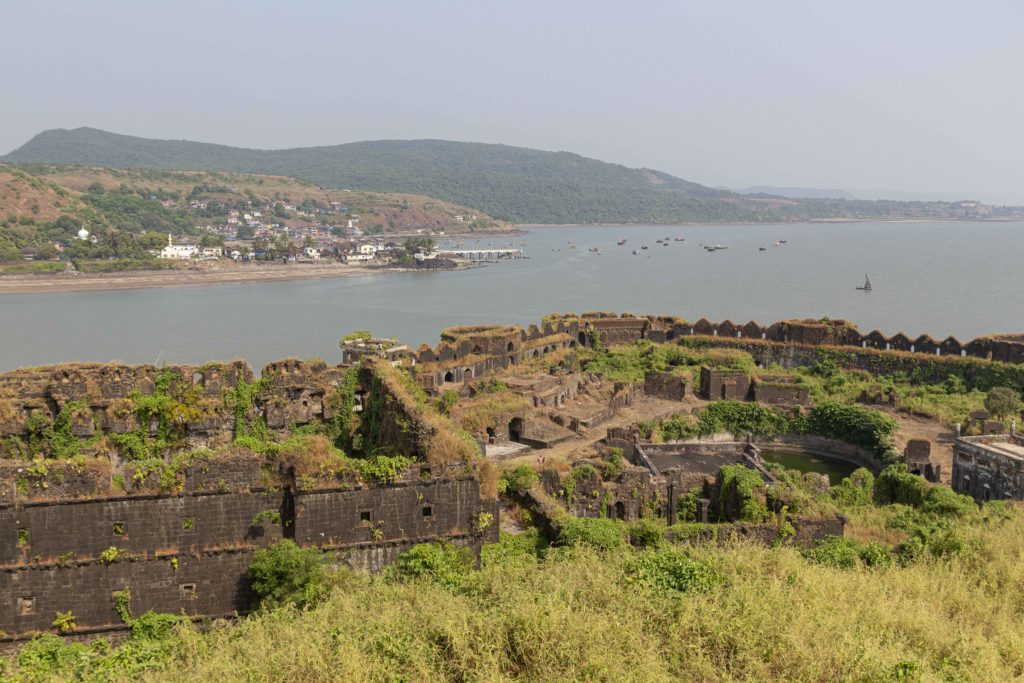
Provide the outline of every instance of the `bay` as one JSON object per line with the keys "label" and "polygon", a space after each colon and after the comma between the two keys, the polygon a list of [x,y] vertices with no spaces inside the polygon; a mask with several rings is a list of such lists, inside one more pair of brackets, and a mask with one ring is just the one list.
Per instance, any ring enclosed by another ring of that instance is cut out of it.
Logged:
{"label": "bay", "polygon": [[[963,341],[986,333],[1024,331],[1024,243],[1021,223],[923,223],[756,224],[752,225],[614,226],[531,228],[525,236],[460,240],[468,247],[521,246],[529,257],[458,272],[376,274],[357,277],[149,289],[10,295],[0,296],[0,370],[62,362],[119,360],[132,363],[197,363],[244,358],[258,371],[266,362],[287,357],[319,357],[331,363],[341,360],[337,342],[348,330],[367,329],[380,336],[394,336],[411,345],[436,344],[441,329],[450,325],[496,323],[531,324],[550,312],[606,311],[679,315],[689,319],[771,322],[796,317],[851,319],[865,332],[876,328],[889,335],[902,330],[912,338],[926,332],[940,339],[951,334]],[[868,273],[875,290],[856,291]],[[709,253],[700,244],[723,244],[729,248]],[[655,242],[668,237],[668,247]]]}

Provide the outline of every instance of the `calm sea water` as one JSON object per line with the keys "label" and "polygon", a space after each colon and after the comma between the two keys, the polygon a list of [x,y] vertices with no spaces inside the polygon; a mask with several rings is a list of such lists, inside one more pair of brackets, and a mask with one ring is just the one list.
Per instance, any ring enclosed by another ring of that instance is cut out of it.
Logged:
{"label": "calm sea water", "polygon": [[[69,361],[105,361],[189,363],[246,358],[257,370],[270,360],[293,356],[339,361],[338,338],[353,329],[370,329],[377,335],[396,336],[408,344],[435,343],[443,326],[482,323],[533,323],[549,312],[598,310],[674,314],[696,319],[770,322],[791,317],[830,317],[851,319],[863,329],[969,338],[991,332],[1024,330],[1024,223],[863,223],[735,226],[615,226],[535,229],[523,237],[466,241],[467,246],[505,246],[525,240],[528,259],[505,261],[485,268],[451,273],[393,273],[336,279],[112,291],[0,296],[0,370]],[[868,272],[875,289],[870,294],[856,290]],[[728,245],[729,249],[708,254],[699,243]],[[686,238],[665,248],[654,240]],[[649,249],[631,255],[645,243]]]}

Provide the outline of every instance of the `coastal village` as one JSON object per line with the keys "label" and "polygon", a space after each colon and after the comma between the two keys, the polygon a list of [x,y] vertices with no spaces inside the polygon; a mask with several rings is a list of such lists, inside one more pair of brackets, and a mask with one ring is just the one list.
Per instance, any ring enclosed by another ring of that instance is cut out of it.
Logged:
{"label": "coastal village", "polygon": [[34,175],[15,168],[0,167],[0,276],[45,275],[171,270],[210,271],[246,264],[316,264],[322,266],[350,265],[371,268],[453,269],[465,255],[438,252],[441,241],[509,234],[513,226],[474,210],[424,196],[325,189],[290,178],[247,174],[161,173],[121,172],[108,169],[56,167]]}

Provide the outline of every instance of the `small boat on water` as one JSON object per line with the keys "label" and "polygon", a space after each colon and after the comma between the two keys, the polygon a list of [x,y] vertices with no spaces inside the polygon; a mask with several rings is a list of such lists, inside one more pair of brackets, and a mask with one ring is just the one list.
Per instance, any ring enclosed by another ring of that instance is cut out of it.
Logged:
{"label": "small boat on water", "polygon": [[778,240],[779,244],[786,244],[787,242],[787,240]]}
{"label": "small boat on water", "polygon": [[678,242],[682,242],[685,241],[685,238],[680,238],[676,237],[678,238],[674,238],[674,241]]}
{"label": "small boat on water", "polygon": [[865,280],[864,285],[855,287],[857,290],[866,291],[872,291],[872,285],[869,278],[865,272]]}
{"label": "small boat on water", "polygon": [[764,247],[759,247],[759,251],[763,251],[761,252],[768,250]]}
{"label": "small boat on water", "polygon": [[643,250],[647,250],[648,248],[648,246],[646,245],[644,245],[640,248]]}
{"label": "small boat on water", "polygon": [[662,246],[666,247],[669,246],[669,241],[668,243],[667,241],[662,243]]}
{"label": "small boat on water", "polygon": [[621,239],[616,243],[620,246],[625,245],[627,241],[626,239]]}
{"label": "small boat on water", "polygon": [[599,251],[600,250],[596,247],[592,247],[588,249],[589,252],[593,252],[598,253]]}
{"label": "small boat on water", "polygon": [[639,255],[639,251],[635,249],[633,251],[632,249],[632,254],[635,255]]}
{"label": "small boat on water", "polygon": [[657,238],[656,243],[661,244],[662,242],[662,240]]}

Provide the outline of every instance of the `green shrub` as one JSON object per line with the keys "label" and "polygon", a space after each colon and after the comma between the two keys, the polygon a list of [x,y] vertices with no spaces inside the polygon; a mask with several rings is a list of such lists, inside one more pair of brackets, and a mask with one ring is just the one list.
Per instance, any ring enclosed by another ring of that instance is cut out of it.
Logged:
{"label": "green shrub", "polygon": [[715,508],[718,521],[739,521],[758,522],[765,521],[771,517],[766,504],[766,486],[759,472],[743,465],[727,465],[720,468],[717,482],[718,490],[718,499]]}
{"label": "green shrub", "polygon": [[660,545],[664,542],[664,536],[665,528],[657,522],[648,518],[643,518],[631,525],[629,532],[629,539],[632,546],[640,548],[654,548]]}
{"label": "green shrub", "polygon": [[51,626],[62,634],[70,633],[76,629],[75,617],[71,610],[64,612],[57,612]]}
{"label": "green shrub", "polygon": [[676,511],[678,522],[693,522],[697,521],[697,501],[703,496],[703,490],[700,488],[694,488],[678,497]]}
{"label": "green shrub", "polygon": [[927,492],[921,507],[922,511],[935,514],[962,517],[977,511],[979,506],[970,496],[958,493],[945,486],[933,486]]}
{"label": "green shrub", "polygon": [[409,458],[402,456],[390,456],[378,455],[367,459],[353,459],[351,463],[363,478],[371,482],[384,483],[394,482],[399,476],[409,468],[413,461]]}
{"label": "green shrub", "polygon": [[314,604],[324,592],[325,571],[323,554],[316,548],[299,548],[291,539],[283,539],[277,543],[256,553],[248,569],[248,577],[261,605],[276,606],[291,603],[301,608]]}
{"label": "green shrub", "polygon": [[608,450],[608,459],[601,464],[603,476],[607,480],[614,480],[620,476],[624,468],[624,458],[623,450],[617,447],[613,447]]}
{"label": "green shrub", "polygon": [[460,586],[472,570],[475,563],[473,554],[470,548],[437,543],[418,544],[400,555],[393,566],[392,576],[398,578],[425,578],[452,588]]}
{"label": "green shrub", "polygon": [[626,561],[625,576],[627,583],[658,593],[679,593],[691,591],[708,591],[722,584],[724,580],[721,573],[711,562],[695,560],[685,550],[674,547],[666,547],[659,550],[649,550],[640,552]]}
{"label": "green shrub", "polygon": [[969,549],[970,545],[961,531],[946,519],[941,519],[931,523],[914,526],[909,529],[910,537],[895,548],[894,553],[902,564],[909,564],[929,556],[934,558],[943,559],[965,554]]}
{"label": "green shrub", "polygon": [[855,539],[839,536],[830,536],[818,542],[813,548],[803,551],[802,555],[809,560],[821,564],[842,569],[854,569],[859,563],[869,567],[881,567],[890,565],[892,560],[890,551],[884,546],[875,542],[865,544]]}
{"label": "green shrub", "polygon": [[913,507],[920,507],[924,500],[927,488],[927,482],[921,477],[908,472],[905,464],[900,463],[886,466],[876,479],[874,490],[876,502],[880,504],[901,504]]}
{"label": "green shrub", "polygon": [[892,462],[894,458],[892,436],[898,431],[898,423],[890,417],[876,410],[854,405],[843,405],[829,400],[814,407],[808,417],[807,428],[810,433],[851,443],[869,450],[883,463]]}
{"label": "green shrub", "polygon": [[459,392],[451,390],[445,390],[438,398],[438,408],[443,415],[448,415],[452,406],[460,399]]}
{"label": "green shrub", "polygon": [[846,506],[861,506],[870,505],[874,499],[875,477],[867,468],[859,468],[830,489],[833,498],[838,504]]}
{"label": "green shrub", "polygon": [[525,562],[530,565],[535,565],[542,552],[549,546],[546,537],[535,528],[531,528],[516,534],[501,533],[498,543],[484,544],[481,553],[481,567],[488,568],[521,562]]}
{"label": "green shrub", "polygon": [[617,521],[604,518],[595,519],[568,517],[559,521],[558,545],[573,547],[587,546],[603,551],[614,550],[623,547],[625,540],[625,526]]}
{"label": "green shrub", "polygon": [[988,391],[984,400],[985,408],[993,415],[1000,419],[1017,414],[1020,410],[1021,403],[1020,398],[1020,394],[1015,390],[1005,387],[995,387]]}
{"label": "green shrub", "polygon": [[537,471],[528,465],[519,465],[513,469],[503,472],[498,483],[499,491],[503,493],[523,493],[539,482],[539,475]]}

